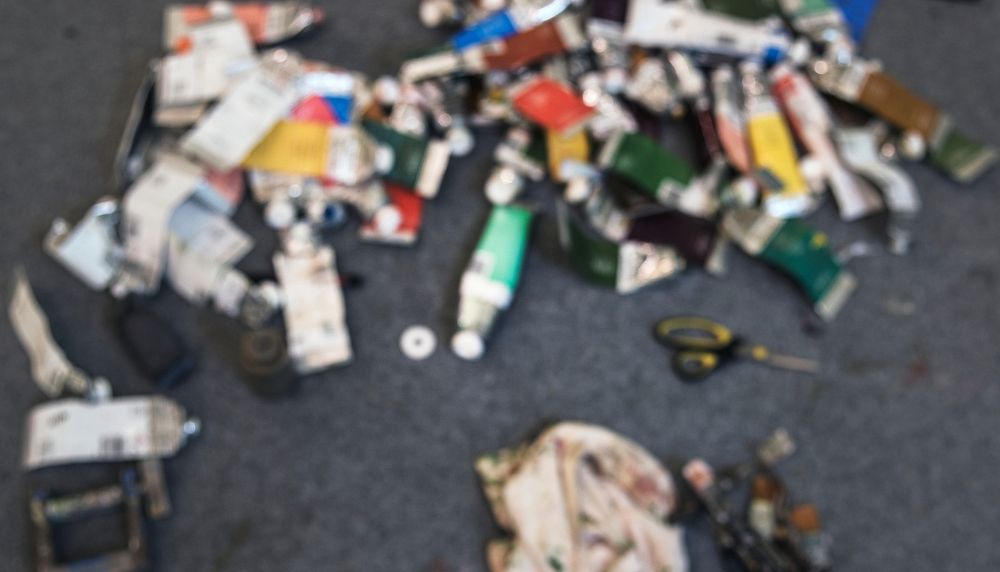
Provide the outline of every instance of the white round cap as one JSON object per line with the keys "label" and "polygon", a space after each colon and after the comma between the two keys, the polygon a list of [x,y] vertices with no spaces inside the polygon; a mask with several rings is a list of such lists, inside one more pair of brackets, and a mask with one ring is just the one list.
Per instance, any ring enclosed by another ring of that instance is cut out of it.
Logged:
{"label": "white round cap", "polygon": [[572,204],[580,203],[584,201],[590,196],[592,189],[592,183],[587,177],[581,176],[578,176],[568,179],[564,194],[566,201]]}
{"label": "white round cap", "polygon": [[898,149],[903,157],[910,160],[920,160],[925,156],[927,148],[927,143],[923,136],[918,132],[912,130],[904,132],[897,146]]}
{"label": "white round cap", "polygon": [[793,43],[788,53],[788,59],[794,66],[800,68],[807,65],[812,55],[812,46],[809,40],[805,38],[800,38]]}
{"label": "white round cap", "polygon": [[426,359],[432,355],[436,348],[436,337],[432,331],[425,326],[419,325],[414,325],[405,329],[400,339],[400,347],[405,356],[412,360],[418,361]]}
{"label": "white round cap", "polygon": [[393,105],[399,100],[401,92],[401,88],[397,79],[391,76],[381,76],[375,80],[373,87],[373,93],[379,104],[387,107]]}
{"label": "white round cap", "polygon": [[291,226],[296,220],[297,214],[295,205],[289,200],[282,198],[279,198],[270,200],[265,208],[264,217],[268,226],[275,229],[285,229]]}
{"label": "white round cap", "polygon": [[800,171],[809,186],[810,190],[815,193],[820,193],[825,189],[826,183],[826,169],[821,160],[813,155],[807,155],[801,159],[799,165]]}
{"label": "white round cap", "polygon": [[479,359],[483,356],[485,349],[485,343],[481,336],[472,331],[464,330],[455,334],[451,341],[452,351],[460,358],[470,361],[474,361]]}
{"label": "white round cap", "polygon": [[487,181],[485,187],[485,193],[489,201],[494,204],[503,205],[508,204],[513,201],[522,190],[524,183],[523,178],[512,168],[506,166],[502,166],[495,169]]}
{"label": "white round cap", "polygon": [[471,130],[463,125],[455,125],[448,130],[446,137],[449,144],[452,155],[460,157],[468,155],[473,149],[475,144],[475,140]]}

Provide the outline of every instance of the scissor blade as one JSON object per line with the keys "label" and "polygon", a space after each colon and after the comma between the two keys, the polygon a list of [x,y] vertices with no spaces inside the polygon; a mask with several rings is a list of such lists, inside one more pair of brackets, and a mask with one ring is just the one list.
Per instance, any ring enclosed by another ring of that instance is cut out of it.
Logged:
{"label": "scissor blade", "polygon": [[804,358],[777,354],[770,354],[764,362],[771,366],[784,369],[809,373],[818,373],[821,364],[818,361]]}

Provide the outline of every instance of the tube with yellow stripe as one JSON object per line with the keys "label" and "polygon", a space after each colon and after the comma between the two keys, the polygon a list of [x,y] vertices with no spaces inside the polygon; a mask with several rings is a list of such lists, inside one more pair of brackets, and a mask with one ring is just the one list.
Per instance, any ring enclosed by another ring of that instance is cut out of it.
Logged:
{"label": "tube with yellow stripe", "polygon": [[769,92],[760,65],[755,62],[746,62],[740,66],[746,98],[747,128],[753,160],[753,168],[763,186],[764,194],[763,205],[768,214],[782,218],[791,218],[804,215],[812,208],[813,202],[809,187],[798,166],[797,154],[790,130],[776,102]]}

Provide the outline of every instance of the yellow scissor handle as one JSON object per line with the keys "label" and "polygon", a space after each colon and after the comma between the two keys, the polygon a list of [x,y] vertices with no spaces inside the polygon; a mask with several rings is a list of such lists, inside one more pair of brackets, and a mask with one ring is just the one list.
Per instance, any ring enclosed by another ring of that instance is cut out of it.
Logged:
{"label": "yellow scissor handle", "polygon": [[721,359],[719,354],[710,351],[690,350],[682,350],[675,353],[672,360],[672,366],[674,371],[680,378],[683,381],[691,383],[703,381],[706,377],[718,368],[721,364]]}
{"label": "yellow scissor handle", "polygon": [[682,350],[709,351],[718,351],[729,347],[734,341],[734,335],[727,327],[712,320],[696,316],[678,316],[662,319],[655,327],[655,336],[660,342]]}

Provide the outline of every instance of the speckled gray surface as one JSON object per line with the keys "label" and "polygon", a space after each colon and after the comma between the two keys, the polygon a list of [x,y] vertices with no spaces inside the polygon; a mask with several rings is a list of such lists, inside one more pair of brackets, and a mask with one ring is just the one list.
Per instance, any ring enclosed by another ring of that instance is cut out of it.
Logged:
{"label": "speckled gray surface", "polygon": [[[382,571],[425,570],[438,558],[458,572],[484,570],[483,544],[495,532],[471,467],[475,455],[513,443],[548,419],[573,418],[603,424],[635,439],[657,455],[700,456],[719,463],[741,458],[746,442],[782,425],[797,437],[802,451],[782,467],[792,491],[822,507],[841,570],[998,570],[1000,431],[1000,355],[991,342],[998,338],[999,171],[969,188],[959,188],[924,166],[910,168],[925,198],[915,251],[907,258],[873,257],[853,262],[862,288],[821,338],[802,335],[803,301],[790,285],[767,269],[735,252],[727,280],[694,274],[627,298],[585,286],[557,260],[554,225],[548,216],[539,223],[520,294],[483,362],[469,365],[440,350],[425,363],[409,362],[396,347],[405,326],[422,322],[447,336],[457,279],[487,208],[480,191],[490,163],[485,145],[450,169],[441,196],[427,208],[425,233],[415,250],[360,245],[350,231],[333,237],[342,270],[364,274],[367,285],[346,295],[356,358],[354,365],[310,379],[296,400],[262,403],[238,379],[231,364],[234,325],[166,294],[156,307],[202,346],[202,367],[192,380],[169,394],[205,420],[205,434],[168,464],[176,515],[154,527],[158,570],[305,570]],[[42,253],[39,242],[54,215],[76,217],[108,189],[109,167],[129,98],[160,43],[162,1],[24,2],[0,0],[0,192],[3,199],[0,269],[24,263],[67,354],[84,369],[110,378],[121,395],[149,391],[117,347],[105,322],[106,299],[82,286]],[[982,138],[1000,142],[1000,76],[997,71],[1000,5],[919,0],[885,0],[874,21],[867,49],[908,85],[952,110],[961,125]],[[702,387],[681,386],[666,369],[666,355],[647,335],[653,319],[677,311],[710,314],[786,352],[823,359],[824,374],[811,379],[749,365],[730,369]],[[28,570],[31,549],[24,501],[32,485],[107,478],[106,468],[73,469],[26,477],[17,468],[24,415],[41,397],[29,379],[28,362],[4,319],[0,332],[5,397],[0,402],[0,570]],[[390,72],[408,54],[441,39],[415,21],[416,1],[328,2],[330,25],[293,46],[309,55],[374,73]],[[841,224],[829,207],[812,219],[838,242],[879,236],[871,223]],[[704,529],[690,535],[693,571],[717,570],[720,566]],[[238,216],[260,239],[250,265],[265,267],[273,240],[247,204]],[[916,306],[914,315],[893,313],[902,303]]]}

